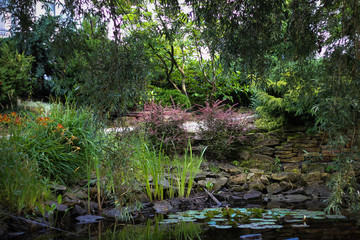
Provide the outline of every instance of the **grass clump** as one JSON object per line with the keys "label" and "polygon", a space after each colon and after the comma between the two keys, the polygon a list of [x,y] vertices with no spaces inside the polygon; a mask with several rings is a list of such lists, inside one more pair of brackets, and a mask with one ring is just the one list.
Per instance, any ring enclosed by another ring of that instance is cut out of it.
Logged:
{"label": "grass clump", "polygon": [[34,210],[36,206],[42,203],[51,197],[50,187],[56,182],[60,182],[66,185],[70,185],[86,173],[87,169],[87,165],[94,166],[88,162],[87,153],[91,152],[92,158],[97,160],[100,148],[95,144],[97,137],[96,133],[97,129],[92,117],[91,113],[83,109],[77,110],[74,105],[68,104],[62,105],[58,102],[51,105],[50,112],[46,115],[38,115],[23,112],[19,113],[14,112],[0,115],[0,127],[2,135],[0,138],[0,149],[1,153],[0,160],[0,186],[2,190],[0,193],[0,201],[5,204],[9,210],[19,212],[26,212]]}

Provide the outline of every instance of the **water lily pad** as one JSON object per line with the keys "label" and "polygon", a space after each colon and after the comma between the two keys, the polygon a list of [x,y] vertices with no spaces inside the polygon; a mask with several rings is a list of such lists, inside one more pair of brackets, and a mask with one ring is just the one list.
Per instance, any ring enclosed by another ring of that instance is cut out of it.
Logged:
{"label": "water lily pad", "polygon": [[218,224],[214,221],[209,221],[208,223],[207,221],[208,225],[214,225]]}
{"label": "water lily pad", "polygon": [[192,222],[197,220],[191,217],[179,217],[178,219],[183,222]]}
{"label": "water lily pad", "polygon": [[291,225],[292,227],[297,228],[305,228],[309,227],[309,225],[303,224],[295,224]]}
{"label": "water lily pad", "polygon": [[301,219],[292,219],[290,220],[286,220],[286,223],[290,223],[303,222],[303,220]]}
{"label": "water lily pad", "polygon": [[181,220],[173,218],[169,218],[171,219],[165,219],[159,223],[167,223],[165,224],[172,223],[177,223],[181,222]]}
{"label": "water lily pad", "polygon": [[224,222],[228,220],[224,218],[223,218],[213,218],[210,220],[218,222]]}
{"label": "water lily pad", "polygon": [[327,215],[325,216],[329,219],[346,219],[346,217],[342,215]]}
{"label": "water lily pad", "polygon": [[281,225],[261,225],[257,226],[253,226],[250,228],[256,230],[263,229],[278,229],[284,227]]}
{"label": "water lily pad", "polygon": [[211,226],[216,228],[219,229],[228,229],[232,228],[232,226],[226,225],[211,225]]}

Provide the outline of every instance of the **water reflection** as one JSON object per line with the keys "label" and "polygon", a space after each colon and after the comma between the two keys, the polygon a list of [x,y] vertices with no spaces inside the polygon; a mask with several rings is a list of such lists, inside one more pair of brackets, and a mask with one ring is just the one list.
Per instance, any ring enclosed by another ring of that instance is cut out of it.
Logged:
{"label": "water reflection", "polygon": [[201,240],[201,234],[203,231],[202,225],[191,222],[181,222],[173,224],[163,224],[159,223],[162,222],[164,217],[162,215],[158,215],[152,220],[148,220],[145,226],[143,225],[133,225],[125,226],[120,229],[116,229],[116,223],[112,230],[107,230],[105,234],[102,235],[102,239],[106,240],[110,239],[123,240],[163,240],[167,239],[182,240],[188,240],[197,239]]}

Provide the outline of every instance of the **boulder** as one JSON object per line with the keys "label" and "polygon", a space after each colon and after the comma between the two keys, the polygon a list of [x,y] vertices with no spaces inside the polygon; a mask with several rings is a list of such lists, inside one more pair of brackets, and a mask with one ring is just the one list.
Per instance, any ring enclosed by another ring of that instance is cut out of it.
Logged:
{"label": "boulder", "polygon": [[155,202],[154,203],[153,208],[156,212],[157,213],[163,213],[163,214],[168,212],[173,209],[173,206],[167,201],[157,201]]}
{"label": "boulder", "polygon": [[299,177],[298,175],[292,172],[283,172],[279,173],[276,173],[271,175],[271,177],[273,180],[280,181],[285,181],[294,182],[298,181]]}
{"label": "boulder", "polygon": [[320,171],[313,171],[315,172],[311,172],[304,175],[303,176],[304,181],[309,184],[309,183],[313,182],[317,182],[321,180],[321,175]]}
{"label": "boulder", "polygon": [[310,199],[309,197],[301,194],[293,194],[289,195],[286,195],[284,200],[283,201],[290,203],[298,203],[306,201]]}
{"label": "boulder", "polygon": [[231,176],[228,180],[228,185],[241,185],[245,183],[246,183],[247,179],[247,173],[242,173],[237,175]]}
{"label": "boulder", "polygon": [[283,190],[279,183],[274,183],[270,184],[270,185],[266,187],[268,193],[271,194],[276,194],[282,191]]}
{"label": "boulder", "polygon": [[265,185],[269,185],[270,183],[269,179],[268,179],[267,175],[264,174],[263,173],[260,177],[261,182]]}
{"label": "boulder", "polygon": [[265,188],[265,186],[260,179],[261,178],[256,178],[252,179],[249,183],[249,188],[253,190],[263,191]]}
{"label": "boulder", "polygon": [[266,155],[271,155],[269,156],[273,155],[273,154],[275,150],[274,148],[265,146],[260,146],[262,147],[258,147],[253,150],[253,153],[261,154]]}
{"label": "boulder", "polygon": [[244,150],[240,152],[239,155],[240,160],[245,161],[249,160],[251,156],[250,152],[246,150]]}
{"label": "boulder", "polygon": [[256,161],[263,163],[268,163],[273,161],[273,158],[269,156],[261,154],[252,154],[250,158],[251,160]]}
{"label": "boulder", "polygon": [[100,221],[104,219],[104,217],[92,215],[86,215],[82,216],[78,216],[76,219],[80,224],[84,224],[95,223]]}
{"label": "boulder", "polygon": [[244,199],[247,200],[260,200],[262,196],[262,193],[258,191],[252,190],[244,194]]}

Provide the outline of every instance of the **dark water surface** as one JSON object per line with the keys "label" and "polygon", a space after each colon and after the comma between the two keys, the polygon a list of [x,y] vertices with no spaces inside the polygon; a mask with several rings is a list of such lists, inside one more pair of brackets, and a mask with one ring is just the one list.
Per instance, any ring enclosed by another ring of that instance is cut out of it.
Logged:
{"label": "dark water surface", "polygon": [[[152,239],[156,240],[171,239],[200,239],[204,240],[253,239],[329,239],[348,239],[355,240],[360,239],[360,227],[357,222],[344,219],[336,219],[332,220],[326,219],[308,219],[295,222],[288,222],[279,220],[282,227],[274,229],[254,229],[233,227],[228,229],[218,229],[205,222],[187,222],[163,223],[168,219],[167,216],[158,215],[154,218],[150,219],[145,223],[139,224],[121,224],[109,221],[105,221],[89,224],[79,224],[75,223],[65,232],[44,229],[42,232],[35,235],[22,235],[8,239],[35,239],[39,240],[62,239],[76,240],[83,239],[98,239],[107,240],[111,239],[128,240],[133,240]],[[248,235],[255,235],[252,238]]]}

